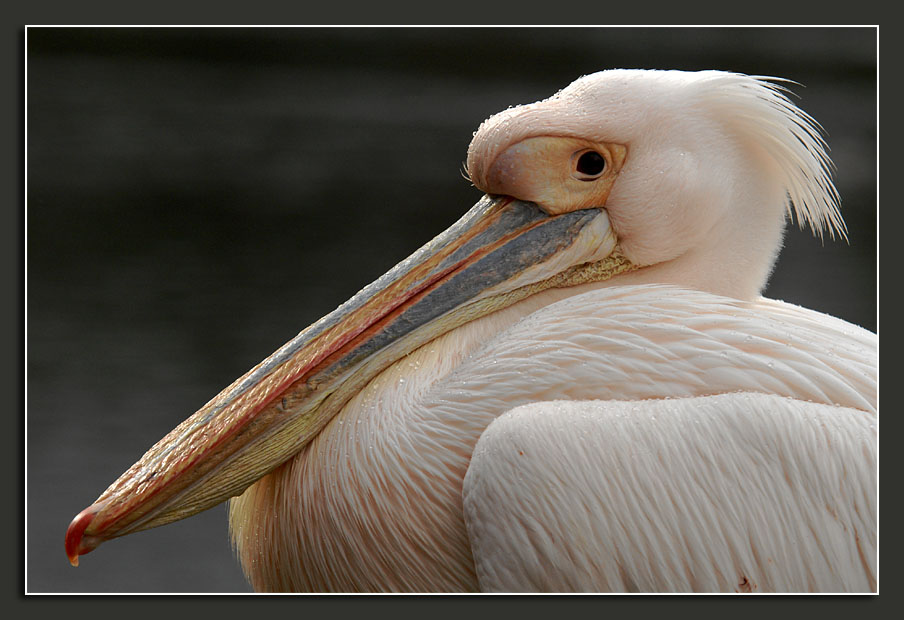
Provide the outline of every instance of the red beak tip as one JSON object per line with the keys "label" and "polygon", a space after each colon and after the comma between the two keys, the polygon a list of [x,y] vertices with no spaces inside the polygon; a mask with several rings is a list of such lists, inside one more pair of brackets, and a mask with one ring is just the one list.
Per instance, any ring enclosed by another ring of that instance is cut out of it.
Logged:
{"label": "red beak tip", "polygon": [[71,522],[67,531],[65,539],[65,548],[67,556],[72,566],[78,566],[79,560],[79,556],[88,553],[98,546],[102,540],[100,537],[89,535],[85,537],[85,532],[102,506],[94,504],[79,513]]}

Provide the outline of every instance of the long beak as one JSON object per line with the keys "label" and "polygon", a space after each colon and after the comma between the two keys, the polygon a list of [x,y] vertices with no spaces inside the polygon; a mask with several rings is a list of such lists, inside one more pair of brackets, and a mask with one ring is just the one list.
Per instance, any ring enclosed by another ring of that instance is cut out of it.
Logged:
{"label": "long beak", "polygon": [[358,391],[390,364],[424,344],[465,323],[505,307],[542,290],[605,279],[633,267],[618,251],[605,210],[587,209],[551,216],[536,205],[507,198],[484,197],[458,222],[330,314],[314,324],[233,383],[157,443],[94,502],[74,518],[66,534],[66,552],[72,564],[105,540],[161,525],[196,514],[243,492],[247,487],[301,450]]}

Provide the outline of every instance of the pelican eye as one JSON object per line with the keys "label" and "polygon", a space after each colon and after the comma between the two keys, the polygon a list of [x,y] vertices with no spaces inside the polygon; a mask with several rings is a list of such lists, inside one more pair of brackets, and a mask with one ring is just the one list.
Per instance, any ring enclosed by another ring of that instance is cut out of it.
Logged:
{"label": "pelican eye", "polygon": [[606,168],[606,158],[598,152],[591,150],[575,153],[573,177],[582,181],[592,181],[600,177]]}

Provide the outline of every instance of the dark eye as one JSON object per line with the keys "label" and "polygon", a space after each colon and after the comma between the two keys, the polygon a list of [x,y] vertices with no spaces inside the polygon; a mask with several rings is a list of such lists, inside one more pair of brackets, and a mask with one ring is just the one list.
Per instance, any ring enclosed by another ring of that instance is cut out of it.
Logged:
{"label": "dark eye", "polygon": [[602,174],[606,166],[606,161],[604,157],[595,151],[587,151],[578,156],[575,166],[575,172],[574,176],[580,180],[589,181],[596,179]]}

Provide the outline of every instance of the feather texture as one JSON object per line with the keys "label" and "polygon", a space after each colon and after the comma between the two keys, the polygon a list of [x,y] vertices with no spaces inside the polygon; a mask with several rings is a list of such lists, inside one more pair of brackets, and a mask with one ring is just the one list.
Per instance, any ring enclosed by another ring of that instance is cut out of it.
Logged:
{"label": "feather texture", "polygon": [[[876,338],[872,333],[826,315],[774,301],[743,302],[705,293],[661,286],[610,287],[562,299],[518,320],[518,308],[485,317],[432,342],[394,364],[361,391],[305,450],[233,501],[230,512],[232,534],[242,565],[256,589],[297,590],[463,591],[479,588],[464,518],[461,487],[475,444],[492,420],[521,405],[549,401],[680,399],[739,392],[767,394],[830,406],[876,424]],[[866,457],[850,465],[867,478],[874,463]],[[775,500],[762,493],[757,500],[765,504]],[[282,557],[290,549],[298,557]]]}

